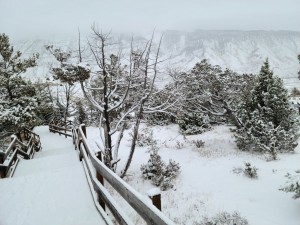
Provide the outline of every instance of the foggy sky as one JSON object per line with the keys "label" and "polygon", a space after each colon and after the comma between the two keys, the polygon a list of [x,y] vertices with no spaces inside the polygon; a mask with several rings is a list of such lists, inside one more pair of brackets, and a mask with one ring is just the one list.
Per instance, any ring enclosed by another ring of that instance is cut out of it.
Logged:
{"label": "foggy sky", "polygon": [[76,35],[78,27],[83,33],[88,32],[91,26],[94,22],[105,31],[136,33],[140,33],[151,32],[154,28],[157,30],[165,30],[169,29],[178,30],[193,30],[197,29],[220,30],[300,30],[300,0],[0,0],[0,33],[6,33],[13,38],[17,39],[37,37]]}

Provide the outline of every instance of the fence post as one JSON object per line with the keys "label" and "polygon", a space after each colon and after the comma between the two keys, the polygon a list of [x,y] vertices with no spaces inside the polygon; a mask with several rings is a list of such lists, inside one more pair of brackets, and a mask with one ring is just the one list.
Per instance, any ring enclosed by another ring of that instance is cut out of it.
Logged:
{"label": "fence post", "polygon": [[82,130],[86,138],[87,138],[86,128],[85,124],[82,124],[81,128],[82,126]]}
{"label": "fence post", "polygon": [[152,203],[155,207],[161,211],[161,196],[160,189],[158,188],[154,188],[152,189],[147,192],[148,196],[152,201]]}
{"label": "fence post", "polygon": [[[104,185],[104,181],[103,177],[100,173],[96,172],[96,177],[98,180],[102,185],[103,187]],[[103,199],[98,195],[98,200],[101,207],[105,210],[105,203]],[[102,154],[103,153],[99,152],[98,152],[97,157],[102,163]]]}
{"label": "fence post", "polygon": [[[3,164],[4,162],[4,153],[2,152],[0,152],[0,164]],[[0,178],[4,178],[5,176],[5,171],[1,170],[0,171]]]}
{"label": "fence post", "polygon": [[[4,161],[4,156],[2,154],[0,154],[0,164],[3,164]],[[1,152],[2,153],[2,152]]]}
{"label": "fence post", "polygon": [[[75,150],[77,150],[77,146],[79,149],[79,143],[80,139],[79,134],[79,130],[77,127],[75,131],[77,135],[77,139],[75,139]],[[78,140],[78,144],[77,142]]]}
{"label": "fence post", "polygon": [[[12,149],[15,150],[16,148],[16,143],[13,143]],[[14,137],[12,135],[11,138],[11,143],[13,141]]]}
{"label": "fence post", "polygon": [[79,152],[79,159],[81,162],[83,158],[83,154],[82,151],[83,151],[82,147],[81,147],[83,143],[82,140],[79,139],[78,147],[79,149],[78,148]]}
{"label": "fence post", "polygon": [[0,178],[5,178],[5,171],[4,170],[0,170]]}

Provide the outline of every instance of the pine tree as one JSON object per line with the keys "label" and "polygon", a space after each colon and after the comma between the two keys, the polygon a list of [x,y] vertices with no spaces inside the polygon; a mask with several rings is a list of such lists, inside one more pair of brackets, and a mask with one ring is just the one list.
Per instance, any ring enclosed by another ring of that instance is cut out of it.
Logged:
{"label": "pine tree", "polygon": [[13,133],[24,127],[30,127],[35,125],[37,121],[37,118],[35,113],[38,103],[34,86],[29,82],[23,79],[21,75],[26,72],[28,68],[36,66],[36,61],[39,55],[34,55],[26,60],[21,58],[22,53],[18,51],[16,53],[9,42],[9,38],[6,34],[1,34],[0,37],[0,99],[0,131],[9,134]]}
{"label": "pine tree", "polygon": [[275,160],[278,152],[289,152],[293,151],[297,144],[296,141],[296,129],[297,123],[294,110],[290,106],[288,99],[288,92],[284,87],[281,79],[274,76],[270,68],[268,60],[266,60],[263,65],[259,74],[257,83],[254,88],[250,93],[250,97],[243,99],[239,106],[238,114],[244,126],[241,129],[237,130],[236,137],[236,141],[239,148],[243,150],[253,150],[268,153],[271,158]]}

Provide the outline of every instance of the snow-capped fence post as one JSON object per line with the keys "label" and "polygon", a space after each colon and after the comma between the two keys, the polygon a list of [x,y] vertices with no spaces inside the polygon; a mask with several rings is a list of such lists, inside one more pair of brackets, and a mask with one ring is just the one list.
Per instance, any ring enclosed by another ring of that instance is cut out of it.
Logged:
{"label": "snow-capped fence post", "polygon": [[11,136],[11,142],[13,143],[12,148],[14,151],[16,148],[16,142],[14,142],[15,137],[13,136]]}
{"label": "snow-capped fence post", "polygon": [[159,188],[154,188],[150,190],[147,193],[148,197],[152,200],[152,204],[158,209],[161,211],[161,193]]}
{"label": "snow-capped fence post", "polygon": [[[96,176],[98,180],[102,185],[103,187],[104,185],[104,180],[102,175],[98,172],[96,172]],[[101,207],[105,210],[105,201],[100,197],[102,196],[98,195],[98,200]],[[102,163],[102,153],[100,150],[97,155],[97,157]]]}

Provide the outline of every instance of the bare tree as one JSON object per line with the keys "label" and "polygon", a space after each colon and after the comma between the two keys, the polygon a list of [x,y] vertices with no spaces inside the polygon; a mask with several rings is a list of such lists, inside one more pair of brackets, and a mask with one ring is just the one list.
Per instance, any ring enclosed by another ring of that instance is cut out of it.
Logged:
{"label": "bare tree", "polygon": [[[107,166],[115,170],[118,159],[118,151],[126,125],[129,121],[134,122],[133,133],[133,137],[131,143],[130,151],[125,168],[121,173],[121,177],[124,177],[131,163],[135,148],[139,128],[147,102],[153,93],[155,80],[157,75],[157,68],[160,46],[160,42],[153,59],[151,59],[153,47],[153,36],[146,44],[143,50],[133,50],[133,39],[131,42],[131,49],[128,61],[129,65],[122,65],[119,51],[118,54],[110,54],[108,49],[111,45],[111,40],[109,34],[105,34],[101,32],[94,26],[92,28],[93,38],[88,40],[88,44],[95,63],[95,69],[91,70],[89,79],[80,79],[80,84],[85,97],[100,114],[99,124],[100,132],[100,136],[102,143],[99,147],[104,153],[104,161]],[[81,52],[81,46],[79,43],[79,59],[81,63],[83,59]],[[114,144],[111,137],[115,134],[119,134]]]}

